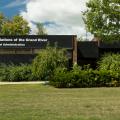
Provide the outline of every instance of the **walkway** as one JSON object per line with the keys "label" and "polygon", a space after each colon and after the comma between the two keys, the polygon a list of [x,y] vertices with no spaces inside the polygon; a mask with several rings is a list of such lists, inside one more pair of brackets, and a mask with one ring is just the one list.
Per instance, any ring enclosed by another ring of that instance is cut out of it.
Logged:
{"label": "walkway", "polygon": [[49,82],[47,81],[34,81],[36,82],[32,81],[34,82],[0,82],[0,85],[14,85],[27,84],[47,84]]}

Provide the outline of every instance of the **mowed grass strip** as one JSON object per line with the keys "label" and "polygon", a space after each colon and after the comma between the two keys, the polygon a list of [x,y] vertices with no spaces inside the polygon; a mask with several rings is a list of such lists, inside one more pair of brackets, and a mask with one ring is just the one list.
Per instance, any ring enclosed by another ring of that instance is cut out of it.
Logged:
{"label": "mowed grass strip", "polygon": [[0,120],[120,120],[120,88],[100,88],[72,89],[59,89],[48,86],[40,85],[2,85],[4,86],[0,86]]}

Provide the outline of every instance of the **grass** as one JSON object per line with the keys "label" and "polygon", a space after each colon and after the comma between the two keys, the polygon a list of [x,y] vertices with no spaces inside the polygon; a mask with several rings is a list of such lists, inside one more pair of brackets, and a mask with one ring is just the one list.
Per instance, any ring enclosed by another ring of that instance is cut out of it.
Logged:
{"label": "grass", "polygon": [[2,85],[4,86],[0,86],[0,120],[120,120],[120,88],[98,88],[78,89],[57,89],[49,86],[37,85]]}

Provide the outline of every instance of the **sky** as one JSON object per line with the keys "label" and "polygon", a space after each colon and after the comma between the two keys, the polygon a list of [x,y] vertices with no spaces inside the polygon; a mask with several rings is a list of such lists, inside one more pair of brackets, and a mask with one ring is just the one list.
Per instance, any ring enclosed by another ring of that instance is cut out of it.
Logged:
{"label": "sky", "polygon": [[[31,34],[35,34],[37,31],[37,29],[35,23],[38,22],[43,23],[45,28],[46,28],[48,34],[57,35],[77,35],[80,37],[81,35],[84,39],[86,38],[86,34],[85,25],[82,18],[82,12],[86,10],[86,2],[89,0],[0,0],[0,12],[4,13],[4,15],[10,18],[15,15],[18,14],[28,21],[29,25],[31,28],[32,29]],[[88,33],[87,35],[88,39],[92,39],[92,36]]]}

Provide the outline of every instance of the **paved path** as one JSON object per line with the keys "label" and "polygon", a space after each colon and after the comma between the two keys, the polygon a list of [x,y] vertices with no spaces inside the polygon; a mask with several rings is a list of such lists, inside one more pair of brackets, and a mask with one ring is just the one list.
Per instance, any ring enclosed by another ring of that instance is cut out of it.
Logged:
{"label": "paved path", "polygon": [[16,85],[19,84],[17,85],[22,84],[47,84],[49,82],[47,81],[38,81],[34,82],[0,82],[0,85],[12,85],[12,84]]}

